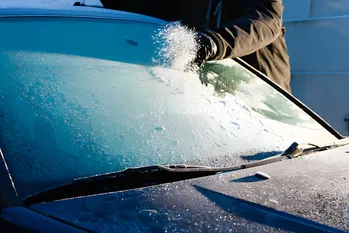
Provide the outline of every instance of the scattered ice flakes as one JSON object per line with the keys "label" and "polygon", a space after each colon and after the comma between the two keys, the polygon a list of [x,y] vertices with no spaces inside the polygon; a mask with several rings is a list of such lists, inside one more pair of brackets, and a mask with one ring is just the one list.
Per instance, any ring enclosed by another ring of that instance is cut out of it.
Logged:
{"label": "scattered ice flakes", "polygon": [[231,121],[232,125],[236,126],[240,126],[240,124],[236,122],[232,121],[232,123]]}
{"label": "scattered ice flakes", "polygon": [[153,129],[158,132],[160,132],[166,129],[164,128],[166,127],[160,126],[156,127]]}
{"label": "scattered ice flakes", "polygon": [[150,215],[159,213],[157,212],[159,211],[152,209],[143,209],[145,210],[140,210],[139,213],[144,214],[144,213]]}
{"label": "scattered ice flakes", "polygon": [[196,36],[195,31],[181,25],[177,22],[165,25],[163,28],[158,29],[154,34],[153,39],[157,49],[156,57],[153,58],[153,61],[163,67],[168,67],[172,69],[182,71],[194,68],[191,62],[195,59],[199,45],[196,41]]}
{"label": "scattered ice flakes", "polygon": [[277,204],[279,204],[279,202],[275,199],[269,199],[270,202]]}
{"label": "scattered ice flakes", "polygon": [[263,172],[259,171],[257,172],[256,172],[255,176],[265,179],[270,179],[271,177],[267,174]]}
{"label": "scattered ice flakes", "polygon": [[179,140],[172,140],[171,143],[175,145],[178,145],[179,144]]}

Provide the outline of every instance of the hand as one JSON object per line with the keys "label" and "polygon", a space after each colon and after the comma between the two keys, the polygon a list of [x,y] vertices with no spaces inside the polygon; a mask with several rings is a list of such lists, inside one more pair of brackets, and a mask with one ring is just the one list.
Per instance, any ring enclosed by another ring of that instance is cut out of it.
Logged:
{"label": "hand", "polygon": [[198,31],[197,36],[198,49],[196,57],[193,62],[195,66],[202,67],[205,62],[211,59],[216,55],[217,51],[217,47],[215,43],[210,36],[203,32],[199,32]]}

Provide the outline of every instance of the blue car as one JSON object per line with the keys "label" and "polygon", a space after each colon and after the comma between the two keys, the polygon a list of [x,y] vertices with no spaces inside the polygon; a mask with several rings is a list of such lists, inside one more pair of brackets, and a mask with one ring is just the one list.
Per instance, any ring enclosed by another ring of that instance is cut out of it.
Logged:
{"label": "blue car", "polygon": [[[209,62],[197,72],[182,70],[187,57],[175,49],[163,51],[177,31],[184,38],[177,48],[188,46],[191,42],[181,31],[180,26],[149,17],[131,13],[86,7],[61,9],[5,8],[0,11],[0,232],[281,232],[349,232],[349,141],[306,106],[266,77],[239,59]],[[177,64],[170,64],[171,59],[162,55],[170,50]]]}

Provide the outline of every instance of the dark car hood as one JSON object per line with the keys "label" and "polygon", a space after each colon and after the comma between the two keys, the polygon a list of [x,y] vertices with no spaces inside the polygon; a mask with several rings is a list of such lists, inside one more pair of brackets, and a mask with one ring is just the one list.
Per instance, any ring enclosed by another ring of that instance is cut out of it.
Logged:
{"label": "dark car hood", "polygon": [[[349,146],[337,149],[306,156],[302,158],[294,159],[245,170],[145,188],[94,196],[35,205],[31,207],[40,212],[96,232],[263,232],[281,232],[285,231],[302,232],[324,232],[318,230],[319,224],[349,231]],[[271,176],[269,180],[258,179],[254,175],[258,170]]]}

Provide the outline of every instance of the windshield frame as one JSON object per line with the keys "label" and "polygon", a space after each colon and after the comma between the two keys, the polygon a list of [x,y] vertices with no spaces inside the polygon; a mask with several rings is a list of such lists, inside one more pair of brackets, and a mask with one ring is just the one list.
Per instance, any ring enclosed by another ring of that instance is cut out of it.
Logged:
{"label": "windshield frame", "polygon": [[280,86],[269,78],[264,74],[254,68],[240,58],[233,58],[233,60],[246,69],[268,84],[293,103],[307,114],[318,123],[338,139],[344,139],[345,137],[343,136],[335,129],[321,117],[312,110],[293,95],[288,92],[285,90]]}

